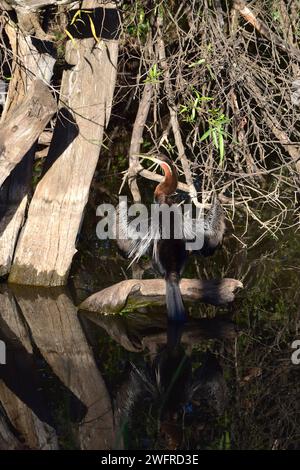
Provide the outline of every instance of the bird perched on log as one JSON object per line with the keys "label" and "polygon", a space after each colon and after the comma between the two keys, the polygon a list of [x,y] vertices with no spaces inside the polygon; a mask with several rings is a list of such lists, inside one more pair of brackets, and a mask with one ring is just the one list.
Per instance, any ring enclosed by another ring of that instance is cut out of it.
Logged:
{"label": "bird perched on log", "polygon": [[127,252],[127,256],[136,262],[142,256],[150,250],[153,260],[166,281],[166,299],[168,319],[175,322],[183,322],[187,319],[179,286],[180,277],[183,271],[188,254],[186,243],[197,237],[202,240],[201,247],[195,252],[204,256],[211,256],[222,242],[225,228],[223,209],[217,197],[214,197],[212,205],[205,219],[200,224],[188,215],[183,222],[182,236],[178,237],[177,225],[178,219],[177,211],[179,207],[172,197],[178,187],[178,176],[177,171],[172,161],[161,153],[159,156],[148,156],[144,157],[161,166],[165,177],[156,187],[154,193],[154,203],[159,208],[167,206],[174,211],[170,221],[169,233],[167,238],[162,236],[165,228],[161,216],[156,224],[150,223],[150,227],[138,237],[129,229],[127,220],[118,212],[118,224],[117,243],[121,250]]}

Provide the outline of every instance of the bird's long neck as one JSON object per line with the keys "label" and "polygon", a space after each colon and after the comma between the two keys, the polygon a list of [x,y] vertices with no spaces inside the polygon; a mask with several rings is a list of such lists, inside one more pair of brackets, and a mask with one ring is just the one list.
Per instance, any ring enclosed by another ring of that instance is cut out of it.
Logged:
{"label": "bird's long neck", "polygon": [[164,172],[164,180],[155,188],[154,195],[155,201],[160,204],[165,203],[170,203],[171,199],[170,196],[176,191],[178,183],[177,173],[175,169],[168,164],[162,161],[161,166]]}

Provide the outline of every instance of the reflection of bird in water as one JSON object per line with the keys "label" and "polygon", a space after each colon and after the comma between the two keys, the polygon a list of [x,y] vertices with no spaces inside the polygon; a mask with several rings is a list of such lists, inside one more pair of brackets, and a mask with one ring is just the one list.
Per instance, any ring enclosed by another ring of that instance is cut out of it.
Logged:
{"label": "reflection of bird in water", "polygon": [[218,415],[222,415],[224,413],[227,402],[227,389],[224,377],[223,376],[223,371],[215,355],[208,350],[205,354],[202,366],[194,373],[195,380],[192,387],[192,402],[195,404],[200,404],[204,405],[206,410],[210,409]]}
{"label": "reflection of bird in water", "polygon": [[[186,241],[198,238],[203,240],[203,246],[196,252],[205,256],[211,255],[222,242],[225,227],[223,210],[216,196],[203,224],[195,223],[195,219],[186,218],[182,227],[182,237],[178,238],[176,209],[178,206],[174,201],[172,197],[177,188],[178,182],[177,170],[171,160],[161,154],[156,157],[144,157],[160,165],[164,173],[164,180],[156,186],[154,193],[154,201],[158,206],[166,205],[175,210],[174,215],[170,219],[170,227],[168,239],[162,236],[164,228],[160,217],[157,227],[150,224],[150,228],[137,239],[135,234],[131,234],[128,226],[124,226],[127,222],[119,214],[118,223],[119,221],[118,244],[121,249],[126,251],[129,257],[136,261],[152,248],[152,257],[160,272],[166,279],[166,300],[168,317],[170,321],[183,322],[186,318],[185,311],[179,287],[179,282],[187,257]],[[126,233],[126,236],[121,235]]]}
{"label": "reflection of bird in water", "polygon": [[[184,422],[199,424],[199,415],[203,421],[210,422],[214,419],[224,414],[227,402],[227,387],[223,376],[223,372],[216,356],[209,351],[202,353],[201,365],[193,371],[192,364],[192,358],[186,354],[184,349],[180,342],[181,332],[175,324],[168,324],[168,343],[158,352],[153,361],[151,367],[142,367],[131,364],[132,368],[127,382],[117,400],[116,409],[121,423],[126,423],[129,428],[134,424],[135,414],[141,420],[140,414],[145,412],[145,407],[149,406],[149,412],[153,415],[157,408],[159,424],[159,437],[163,446],[170,450],[174,450],[182,447]],[[142,409],[138,408],[142,402]]]}

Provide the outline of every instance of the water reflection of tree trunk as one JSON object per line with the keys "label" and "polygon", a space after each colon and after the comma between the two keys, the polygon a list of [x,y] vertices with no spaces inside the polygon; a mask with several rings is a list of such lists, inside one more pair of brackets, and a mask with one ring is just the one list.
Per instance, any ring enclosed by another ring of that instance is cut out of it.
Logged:
{"label": "water reflection of tree trunk", "polygon": [[[35,442],[34,436],[26,435],[26,429],[38,436],[42,436],[40,425],[44,427],[44,434],[48,428],[46,411],[39,410],[39,417],[43,417],[36,422],[36,417],[28,405],[28,395],[33,395],[38,383],[30,365],[30,361],[34,355],[41,355],[46,361],[55,375],[70,392],[79,403],[83,404],[87,411],[75,431],[78,447],[82,449],[102,449],[111,448],[113,443],[113,417],[110,399],[104,382],[96,366],[93,356],[80,325],[75,307],[66,293],[61,290],[57,291],[24,289],[14,288],[14,297],[9,291],[0,296],[1,308],[1,331],[6,331],[6,337],[15,337],[22,351],[21,357],[25,368],[31,375],[27,382],[35,382],[32,392],[26,395],[26,406],[22,399],[22,389],[15,396],[8,387],[9,377],[2,384],[0,390],[0,399],[12,424],[23,436],[28,447],[33,448],[45,448],[44,442]],[[8,356],[7,370],[11,370]],[[22,414],[17,410],[22,404]],[[31,419],[25,414],[31,412]],[[22,415],[22,419],[18,419],[18,415]],[[35,397],[35,407],[38,397]],[[27,419],[26,426],[23,419]]]}
{"label": "water reflection of tree trunk", "polygon": [[[41,398],[36,387],[36,376],[33,367],[33,350],[28,331],[20,313],[12,293],[2,287],[0,294],[0,328],[6,344],[9,349],[7,353],[7,365],[2,365],[0,371],[0,399],[1,405],[6,415],[6,419],[2,415],[0,426],[0,448],[2,443],[6,448],[16,449],[22,447],[28,447],[34,449],[58,449],[56,432],[50,425],[45,422],[46,416],[39,416],[31,409],[31,405],[26,398],[30,397],[29,401],[35,402],[35,408],[42,410]],[[18,438],[12,430],[13,428],[18,434]]]}
{"label": "water reflection of tree trunk", "polygon": [[10,428],[8,423],[4,416],[0,413],[0,450],[18,450],[22,448],[22,447],[16,436],[15,436]]}
{"label": "water reflection of tree trunk", "polygon": [[20,433],[24,442],[29,448],[34,449],[53,450],[58,448],[57,437],[54,429],[46,423],[41,421],[31,409],[27,406],[1,381],[0,384],[0,394],[2,406],[6,410],[9,420]]}
{"label": "water reflection of tree trunk", "polygon": [[33,293],[31,289],[26,295],[23,291],[16,290],[16,298],[29,327],[34,341],[40,352],[55,373],[60,379],[87,407],[87,413],[79,426],[78,433],[80,448],[85,449],[105,449],[111,447],[113,435],[113,418],[110,399],[104,382],[97,368],[91,351],[81,328],[77,315],[76,308],[66,293],[62,291],[45,291]]}

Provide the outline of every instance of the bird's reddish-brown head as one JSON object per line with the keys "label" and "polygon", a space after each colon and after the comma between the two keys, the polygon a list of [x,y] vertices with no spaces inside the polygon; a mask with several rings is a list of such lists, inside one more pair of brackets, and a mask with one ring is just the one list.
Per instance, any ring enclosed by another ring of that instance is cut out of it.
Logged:
{"label": "bird's reddish-brown head", "polygon": [[178,184],[178,178],[177,171],[172,161],[168,157],[163,154],[159,154],[158,156],[145,156],[145,158],[150,160],[160,165],[164,173],[164,180],[156,186],[154,193],[155,200],[159,202],[166,202],[167,197],[171,195],[176,191]]}

